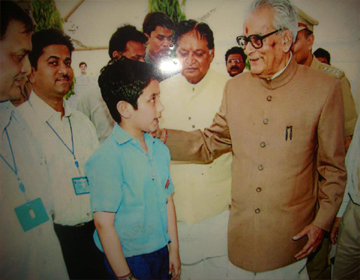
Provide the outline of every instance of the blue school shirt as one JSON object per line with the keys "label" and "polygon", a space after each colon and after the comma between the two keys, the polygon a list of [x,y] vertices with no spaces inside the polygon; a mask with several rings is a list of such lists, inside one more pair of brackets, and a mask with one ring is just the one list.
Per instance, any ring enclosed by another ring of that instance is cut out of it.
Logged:
{"label": "blue school shirt", "polygon": [[[119,237],[125,257],[130,257],[153,252],[162,248],[170,242],[170,238],[168,234],[167,207],[167,197],[173,192],[174,188],[170,176],[169,166],[170,162],[170,154],[168,149],[160,140],[145,133],[145,142],[148,149],[148,154],[142,149],[139,141],[132,137],[117,124],[116,124],[111,135],[102,143],[85,164],[85,172],[88,177],[90,187],[92,212],[115,212],[115,228]],[[97,231],[93,234],[95,243],[99,249],[103,250]]]}

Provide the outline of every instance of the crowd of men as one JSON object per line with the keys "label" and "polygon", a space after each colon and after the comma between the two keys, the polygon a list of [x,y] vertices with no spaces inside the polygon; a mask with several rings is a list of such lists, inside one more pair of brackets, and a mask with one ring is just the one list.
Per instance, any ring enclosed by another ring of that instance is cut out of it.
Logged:
{"label": "crowd of men", "polygon": [[[174,200],[177,214],[181,264],[181,279],[310,279],[360,279],[360,189],[359,179],[360,157],[360,126],[349,82],[344,72],[331,65],[328,54],[328,64],[321,63],[313,53],[314,27],[320,23],[287,0],[253,0],[237,40],[239,47],[232,47],[225,53],[225,64],[229,77],[210,69],[215,53],[215,38],[209,25],[195,20],[185,20],[176,25],[168,16],[159,12],[149,13],[143,21],[143,32],[128,24],[118,28],[109,40],[110,63],[122,57],[154,65],[159,71],[161,98],[164,107],[157,136],[170,148],[172,162],[169,170],[175,187]],[[72,53],[74,49],[70,37],[55,28],[34,33],[34,21],[13,1],[1,1],[0,148],[0,279],[105,279],[105,265],[93,239],[95,227],[90,202],[90,192],[84,165],[95,150],[113,131],[114,122],[95,82],[78,96],[74,106],[63,99],[73,84]],[[331,244],[338,244],[333,274],[331,270],[330,256]],[[87,64],[83,62],[79,65],[82,75],[76,81],[85,81]]]}

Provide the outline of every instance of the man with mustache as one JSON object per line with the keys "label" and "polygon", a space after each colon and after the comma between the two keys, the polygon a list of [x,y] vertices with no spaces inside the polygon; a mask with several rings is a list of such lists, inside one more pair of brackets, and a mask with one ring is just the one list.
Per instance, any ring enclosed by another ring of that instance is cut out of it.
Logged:
{"label": "man with mustache", "polygon": [[[228,265],[226,237],[229,213],[231,174],[231,154],[221,156],[210,165],[192,164],[185,165],[173,162],[170,169],[176,190],[174,196],[177,213],[180,253],[182,264],[182,279],[225,279]],[[229,78],[210,69],[215,53],[213,32],[207,24],[191,20],[180,22],[176,31],[176,53],[181,65],[181,73],[160,83],[161,97],[165,109],[160,120],[162,127],[170,127],[190,131],[194,129],[203,129],[211,122],[221,103],[222,93],[226,82]]]}
{"label": "man with mustache", "polygon": [[68,279],[68,277],[59,242],[54,231],[51,215],[54,202],[51,188],[49,188],[49,180],[45,165],[45,159],[41,149],[25,121],[10,101],[18,100],[20,93],[20,87],[31,70],[28,55],[32,48],[31,39],[34,27],[33,22],[27,13],[12,1],[0,1],[1,20],[0,51],[0,279]]}
{"label": "man with mustache", "polygon": [[233,77],[243,72],[244,68],[245,70],[247,56],[245,54],[243,49],[239,47],[233,47],[227,51],[225,55],[225,59],[227,70],[230,76]]}
{"label": "man with mustache", "polygon": [[178,67],[176,63],[172,60],[170,56],[173,45],[173,37],[174,23],[168,16],[161,12],[153,12],[146,15],[143,24],[143,33],[147,36],[148,40],[146,44],[147,46],[145,61],[157,67],[160,71],[162,75],[162,80],[166,79],[178,73]]}
{"label": "man with mustache", "polygon": [[51,29],[36,32],[32,38],[33,50],[30,57],[31,67],[30,81],[34,87],[28,102],[19,106],[19,110],[27,121],[30,128],[44,150],[46,157],[46,163],[51,177],[50,186],[54,195],[54,228],[60,242],[68,272],[71,279],[94,279],[103,278],[102,257],[95,245],[92,237],[95,229],[90,207],[90,198],[88,182],[84,172],[84,164],[98,145],[95,129],[90,121],[82,113],[71,109],[62,99],[72,86],[73,72],[71,65],[71,54],[74,49],[69,37],[59,30]]}

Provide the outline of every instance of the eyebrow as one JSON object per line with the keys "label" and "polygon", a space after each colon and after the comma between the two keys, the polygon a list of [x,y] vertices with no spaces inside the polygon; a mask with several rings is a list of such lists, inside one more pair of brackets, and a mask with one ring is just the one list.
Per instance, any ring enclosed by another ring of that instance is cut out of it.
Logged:
{"label": "eyebrow", "polygon": [[60,58],[56,56],[51,56],[49,57],[48,57],[47,61],[49,61],[51,59],[55,59],[59,60]]}
{"label": "eyebrow", "polygon": [[[51,56],[46,60],[48,61],[52,59],[55,59],[60,60],[60,57],[55,56]],[[71,60],[71,57],[67,57],[66,56],[65,61]]]}

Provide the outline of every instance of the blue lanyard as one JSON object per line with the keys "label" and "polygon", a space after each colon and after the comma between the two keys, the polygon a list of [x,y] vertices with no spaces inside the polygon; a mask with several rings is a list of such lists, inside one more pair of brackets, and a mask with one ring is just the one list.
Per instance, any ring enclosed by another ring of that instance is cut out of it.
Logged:
{"label": "blue lanyard", "polygon": [[70,152],[73,156],[75,164],[78,170],[80,175],[81,175],[81,170],[80,172],[79,164],[76,158],[75,153],[74,143],[73,136],[72,126],[71,123],[70,118],[68,118],[70,129],[71,135],[72,149],[70,149],[66,143],[63,140],[60,136],[55,130],[49,123],[47,120],[46,122],[48,125],[56,135],[63,144]]}
{"label": "blue lanyard", "polygon": [[7,128],[4,129],[7,136],[7,138],[11,153],[13,162],[13,166],[8,162],[2,154],[0,154],[0,156],[4,162],[5,162],[14,174],[16,175],[19,182],[19,187],[21,191],[24,195],[27,201],[28,201],[27,197],[26,197],[24,184],[22,183],[20,178],[18,175],[18,171],[15,158],[13,151],[9,134],[7,130]]}

